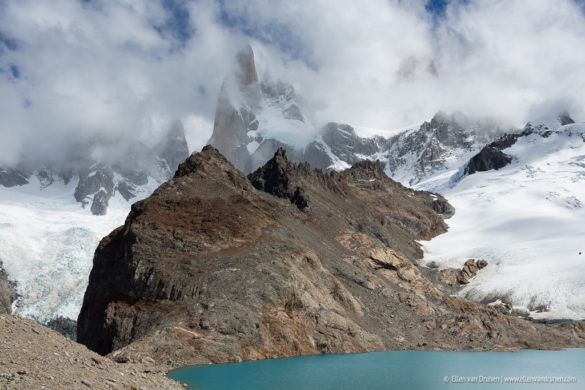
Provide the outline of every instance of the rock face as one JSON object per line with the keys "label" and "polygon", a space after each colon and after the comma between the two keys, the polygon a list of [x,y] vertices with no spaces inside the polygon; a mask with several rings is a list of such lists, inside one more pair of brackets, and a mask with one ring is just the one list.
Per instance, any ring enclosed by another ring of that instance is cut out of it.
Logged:
{"label": "rock face", "polygon": [[8,278],[7,272],[3,269],[2,261],[0,259],[0,314],[10,314],[12,309],[12,303],[16,300],[17,296],[15,286]]}
{"label": "rock face", "polygon": [[267,164],[248,176],[253,186],[257,189],[281,198],[287,198],[301,210],[303,210],[309,207],[308,199],[300,183],[299,170],[306,174],[310,174],[310,167],[306,163],[297,167],[294,163],[290,162],[287,158],[286,150],[280,147],[274,156]]}
{"label": "rock face", "polygon": [[276,140],[281,137],[294,139],[313,132],[312,126],[307,122],[292,85],[279,80],[274,82],[268,75],[260,82],[256,69],[254,54],[251,47],[247,46],[237,54],[234,72],[225,79],[222,85],[216,109],[213,132],[209,143],[215,147],[243,172],[249,173],[265,163],[283,143]]}
{"label": "rock face", "polygon": [[[133,362],[145,353],[172,366],[257,359],[319,353],[350,352],[413,348],[470,349],[501,349],[584,344],[582,325],[547,326],[508,316],[493,308],[451,296],[452,288],[439,282],[435,271],[417,266],[415,260],[423,255],[417,240],[428,239],[447,230],[443,218],[435,209],[449,209],[440,195],[410,190],[386,177],[382,163],[364,161],[343,172],[326,173],[289,162],[284,151],[279,149],[272,160],[247,178],[214,148],[208,146],[180,165],[174,178],[157,189],[151,197],[135,204],[124,225],[104,238],[97,250],[78,324],[78,340],[103,355],[116,351],[113,356]],[[294,195],[300,192],[308,207],[299,207]]]}
{"label": "rock face", "polygon": [[7,187],[11,187],[24,185],[28,183],[28,178],[30,177],[30,173],[23,170],[14,169],[10,168],[0,168],[0,185]]}
{"label": "rock face", "polygon": [[[185,134],[183,126],[181,122],[176,122],[171,128],[169,133],[157,147],[157,153],[160,159],[160,163],[165,165],[163,168],[168,172],[168,177],[172,177],[177,168],[186,158],[189,154],[188,146],[185,138]],[[142,178],[136,178],[133,180],[136,185],[145,184],[143,176]]]}
{"label": "rock face", "polygon": [[338,170],[347,168],[367,157],[375,156],[381,153],[388,147],[389,142],[387,139],[378,136],[370,138],[361,137],[356,134],[354,128],[346,124],[334,123],[328,123],[319,132],[315,139],[305,148],[299,151],[293,151],[291,158],[297,162],[308,162],[311,166],[327,170],[334,169]]}
{"label": "rock face", "polygon": [[388,159],[387,171],[394,178],[408,184],[413,185],[439,172],[457,167],[450,166],[449,162],[465,161],[484,145],[492,140],[501,130],[495,124],[476,122],[461,114],[447,114],[439,111],[430,121],[424,123],[417,129],[408,130],[390,138],[387,142],[386,154]]}
{"label": "rock face", "polygon": [[478,154],[471,158],[465,168],[464,173],[470,175],[479,172],[484,172],[490,170],[499,170],[512,162],[512,158],[494,147],[485,146]]}
{"label": "rock face", "polygon": [[76,341],[77,337],[76,334],[77,326],[76,322],[70,319],[62,317],[56,317],[48,322],[46,325],[47,327],[56,331],[67,338],[71,340]]}

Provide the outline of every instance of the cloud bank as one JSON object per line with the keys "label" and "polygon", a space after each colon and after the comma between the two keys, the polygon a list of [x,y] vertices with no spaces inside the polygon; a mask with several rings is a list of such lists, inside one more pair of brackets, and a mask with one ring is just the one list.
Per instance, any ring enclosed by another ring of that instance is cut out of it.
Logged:
{"label": "cloud bank", "polygon": [[55,0],[47,3],[29,0],[0,0],[0,165],[12,165],[23,159],[55,162],[70,159],[71,155],[96,153],[95,145],[104,145],[114,150],[129,142],[155,143],[175,119],[183,120],[192,150],[199,149],[210,135],[217,94],[224,76],[230,71],[235,52],[249,42],[255,50],[260,75],[267,72],[292,82],[304,98],[314,123],[341,121],[386,133],[429,118],[438,110],[462,111],[470,115],[489,117],[518,126],[550,107],[566,107],[576,119],[585,120],[585,16],[582,3],[571,0],[452,0],[439,12],[430,12],[426,1],[374,0],[362,4],[352,1],[299,0],[290,3],[265,0],[193,1],[169,0]]}

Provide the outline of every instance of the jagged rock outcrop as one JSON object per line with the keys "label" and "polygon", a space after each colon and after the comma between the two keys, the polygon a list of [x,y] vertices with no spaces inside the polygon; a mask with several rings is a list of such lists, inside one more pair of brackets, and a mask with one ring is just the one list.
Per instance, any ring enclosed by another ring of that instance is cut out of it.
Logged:
{"label": "jagged rock outcrop", "polygon": [[476,276],[479,271],[484,268],[488,265],[487,261],[481,260],[470,259],[465,262],[463,267],[459,274],[458,279],[459,283],[464,284],[468,284],[472,278]]}
{"label": "jagged rock outcrop", "polygon": [[0,168],[0,185],[7,187],[21,186],[27,184],[28,184],[28,180],[30,176],[30,172],[28,172],[21,170],[9,168],[3,167],[5,168]]}
{"label": "jagged rock outcrop", "polygon": [[287,198],[301,210],[306,209],[309,205],[308,199],[303,188],[299,184],[299,173],[297,169],[307,172],[311,170],[306,164],[298,167],[287,159],[286,149],[279,148],[273,158],[265,165],[247,177],[255,188],[281,198]]}
{"label": "jagged rock outcrop", "polygon": [[448,168],[448,162],[452,160],[456,161],[478,150],[495,136],[500,130],[496,125],[489,123],[476,122],[459,113],[449,115],[439,111],[429,122],[425,122],[417,129],[408,130],[390,138],[387,142],[388,146],[385,151],[388,159],[387,166],[388,172],[402,182],[414,185],[422,180]]}
{"label": "jagged rock outcrop", "polygon": [[570,124],[574,124],[575,122],[568,112],[564,111],[565,112],[560,113],[558,117],[558,119],[560,123],[561,126],[564,126]]}
{"label": "jagged rock outcrop", "polygon": [[107,200],[112,196],[114,189],[114,174],[110,168],[102,164],[97,164],[79,175],[79,182],[75,190],[74,195],[75,199],[85,207],[91,202],[91,212],[98,215],[104,214],[107,207]]}
{"label": "jagged rock outcrop", "polygon": [[439,272],[439,280],[444,283],[450,286],[458,286],[466,284],[470,282],[472,278],[476,276],[479,271],[484,268],[488,265],[487,261],[483,260],[470,259],[466,261],[461,269],[448,268],[444,269]]}
{"label": "jagged rock outcrop", "polygon": [[6,272],[3,267],[2,261],[0,259],[0,314],[10,314],[12,310],[12,303],[17,299],[16,287],[14,283],[10,281]]}
{"label": "jagged rock outcrop", "polygon": [[470,159],[464,170],[464,174],[470,175],[479,172],[484,172],[490,170],[499,170],[512,162],[512,158],[494,147],[486,146],[477,154]]}
{"label": "jagged rock outcrop", "polygon": [[334,123],[329,123],[320,130],[314,141],[310,143],[302,150],[293,152],[291,158],[297,162],[307,162],[314,167],[326,170],[334,169],[339,170],[346,168],[358,162],[382,152],[388,147],[389,141],[383,137],[377,136],[371,138],[361,137],[357,135],[353,127],[346,124]]}
{"label": "jagged rock outcrop", "polygon": [[[447,230],[443,219],[430,204],[445,200],[435,194],[408,189],[386,177],[382,163],[364,161],[343,172],[326,173],[290,162],[281,149],[267,165],[247,178],[213,147],[206,147],[180,165],[174,178],[160,187],[148,198],[135,204],[124,225],[103,239],[95,253],[94,264],[78,321],[78,340],[103,355],[114,351],[114,357],[133,362],[146,354],[172,366],[257,359],[307,354],[413,348],[448,349],[493,349],[585,345],[583,323],[548,326],[506,315],[497,309],[452,296],[453,288],[438,281],[437,271],[415,265],[422,252],[416,240],[428,239]],[[291,188],[302,188],[310,206],[300,210],[290,199]]]}

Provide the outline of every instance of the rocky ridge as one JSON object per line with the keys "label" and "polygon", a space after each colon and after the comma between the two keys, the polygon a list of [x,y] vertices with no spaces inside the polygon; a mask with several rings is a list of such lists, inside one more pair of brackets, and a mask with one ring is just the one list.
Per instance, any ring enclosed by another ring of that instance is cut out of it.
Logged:
{"label": "rocky ridge", "polygon": [[[343,172],[324,173],[305,164],[293,164],[282,149],[265,165],[247,178],[215,149],[208,146],[181,164],[174,178],[157,189],[151,197],[135,204],[124,225],[105,238],[98,247],[78,323],[78,340],[101,354],[110,354],[115,359],[138,361],[148,355],[167,368],[191,364],[215,363],[321,353],[362,352],[389,349],[504,350],[523,348],[555,348],[585,345],[584,323],[547,325],[518,318],[500,307],[477,304],[452,295],[457,288],[436,270],[416,265],[423,252],[415,240],[428,239],[447,230],[440,212],[452,213],[451,207],[440,195],[408,189],[388,178],[379,162],[364,161]],[[458,285],[468,280],[486,264],[475,262],[455,276]],[[294,194],[301,192],[303,201],[300,208]]]}

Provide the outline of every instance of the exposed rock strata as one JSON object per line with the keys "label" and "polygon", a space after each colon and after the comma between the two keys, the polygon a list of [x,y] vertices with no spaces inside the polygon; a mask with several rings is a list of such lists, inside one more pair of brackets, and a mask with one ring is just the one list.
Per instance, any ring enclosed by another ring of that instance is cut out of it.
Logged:
{"label": "exposed rock strata", "polygon": [[[447,230],[438,209],[450,209],[439,195],[410,190],[386,177],[381,163],[366,161],[340,173],[326,173],[290,163],[281,151],[257,174],[251,175],[252,183],[215,149],[208,146],[182,163],[174,178],[155,191],[151,197],[134,205],[125,223],[99,243],[78,323],[78,340],[101,354],[112,353],[117,360],[138,361],[146,353],[169,367],[200,363],[238,361],[307,354],[418,348],[432,349],[501,350],[524,348],[546,348],[585,345],[583,323],[543,325],[505,314],[498,308],[474,303],[451,295],[453,288],[439,281],[438,271],[414,264],[423,254],[416,240],[429,239]],[[309,206],[301,211],[290,199],[291,188],[301,188]],[[465,272],[471,274],[480,265],[474,262]],[[256,187],[251,184],[259,180],[264,184]],[[265,185],[287,181],[286,185]]]}

